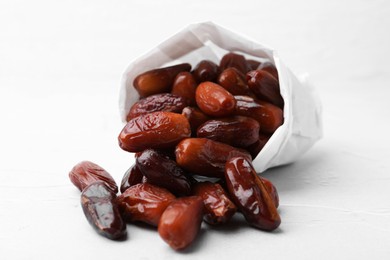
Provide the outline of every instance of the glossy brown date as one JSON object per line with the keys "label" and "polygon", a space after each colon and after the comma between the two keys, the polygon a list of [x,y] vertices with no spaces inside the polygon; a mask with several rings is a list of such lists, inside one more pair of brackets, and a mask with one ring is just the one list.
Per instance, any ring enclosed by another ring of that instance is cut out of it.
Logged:
{"label": "glossy brown date", "polygon": [[157,226],[161,216],[166,208],[175,198],[175,196],[167,190],[163,188],[153,185],[149,183],[141,183],[130,187],[122,194],[118,196],[117,200],[120,211],[125,221],[130,222],[140,221],[154,226]]}
{"label": "glossy brown date", "polygon": [[251,155],[253,159],[254,160],[263,148],[270,138],[271,136],[268,134],[259,133],[259,137],[257,141],[253,144],[247,147],[246,149]]}
{"label": "glossy brown date", "polygon": [[197,129],[197,137],[206,138],[228,144],[235,147],[246,147],[254,143],[258,140],[259,136],[260,124],[256,120],[249,117],[239,116],[234,116],[232,117],[222,118],[218,119],[214,119],[207,121],[203,124]]}
{"label": "glossy brown date", "polygon": [[181,72],[175,77],[171,93],[175,95],[183,97],[186,101],[188,105],[193,106],[197,105],[196,104],[195,97],[195,93],[197,85],[198,85],[192,74],[189,72]]}
{"label": "glossy brown date", "polygon": [[234,95],[246,95],[250,96],[253,95],[246,82],[246,78],[245,75],[235,68],[228,68],[223,71],[222,71],[217,80],[218,84],[224,88],[230,93]]}
{"label": "glossy brown date", "polygon": [[264,70],[255,70],[247,73],[246,76],[249,87],[256,96],[260,99],[266,101],[275,105],[281,108],[284,106],[284,101],[280,93],[279,81],[273,75],[268,72]]}
{"label": "glossy brown date", "polygon": [[236,102],[233,95],[219,85],[209,81],[199,84],[196,90],[196,102],[199,108],[207,115],[212,116],[219,117],[228,116],[232,114],[235,108]]}
{"label": "glossy brown date", "polygon": [[182,109],[187,106],[187,102],[185,98],[180,96],[169,93],[163,93],[161,94],[157,94],[149,96],[136,102],[131,108],[127,116],[127,122],[134,118],[148,113],[160,111],[173,112],[177,113],[181,113]]}
{"label": "glossy brown date", "polygon": [[204,207],[204,220],[208,223],[212,225],[217,225],[227,223],[235,213],[237,211],[237,207],[234,204],[229,198],[227,194],[220,184],[207,181],[197,183],[193,188],[193,194],[199,196],[203,199]]}
{"label": "glossy brown date", "polygon": [[243,214],[248,223],[257,228],[268,231],[271,231],[277,228],[280,224],[281,220],[272,197],[269,193],[264,184],[257,175],[250,161],[242,157],[236,157],[227,161],[225,175],[226,184],[230,195],[235,204]]}
{"label": "glossy brown date", "polygon": [[260,180],[262,181],[270,196],[273,201],[276,208],[280,207],[279,206],[279,196],[276,188],[271,181],[264,177],[260,177],[259,175]]}
{"label": "glossy brown date", "polygon": [[165,210],[160,219],[158,226],[158,231],[161,238],[172,248],[176,250],[182,250],[189,246],[195,239],[200,230],[203,214],[203,201],[201,197],[197,196],[193,196],[189,197],[184,197],[174,200]]}
{"label": "glossy brown date", "polygon": [[161,149],[173,147],[184,138],[188,137],[192,134],[188,120],[183,115],[170,112],[154,112],[152,113],[146,114],[132,119],[125,125],[118,137],[119,145],[122,149],[131,152],[140,152],[146,149],[151,148]]}
{"label": "glossy brown date", "polygon": [[134,79],[133,83],[134,87],[137,91],[141,97],[146,97],[155,94],[167,92],[170,92],[171,90],[174,79],[180,72],[187,71],[191,71],[191,65],[187,63],[182,63],[184,64],[180,64],[168,67],[150,70],[139,75]]}
{"label": "glossy brown date", "polygon": [[117,205],[115,200],[116,196],[106,184],[105,182],[101,181],[96,181],[85,187],[81,195],[81,205],[84,213],[88,221],[97,232],[102,235],[110,239],[120,239],[126,235],[126,226],[121,216]]}
{"label": "glossy brown date", "polygon": [[92,162],[88,161],[82,161],[73,167],[69,173],[69,177],[72,183],[82,192],[84,188],[92,183],[100,180],[105,182],[112,192],[116,194],[118,192],[118,188],[116,183],[112,176],[104,169],[98,165]]}
{"label": "glossy brown date", "polygon": [[207,60],[203,60],[197,64],[192,73],[194,76],[195,80],[199,83],[207,81],[210,81],[215,82],[217,79],[219,73],[219,69],[218,65],[211,61]]}
{"label": "glossy brown date", "polygon": [[196,136],[196,134],[198,127],[207,121],[210,120],[210,117],[201,111],[199,108],[195,107],[187,107],[182,110],[182,115],[184,115],[187,119],[189,122],[191,127],[191,131],[193,136]]}
{"label": "glossy brown date", "polygon": [[236,53],[230,52],[223,56],[220,62],[220,68],[222,71],[230,67],[236,68],[236,69],[245,74],[249,69],[249,67],[246,60],[244,56]]}
{"label": "glossy brown date", "polygon": [[250,71],[253,70],[259,69],[258,68],[261,64],[261,62],[254,60],[249,59],[248,61],[247,59],[247,63]]}
{"label": "glossy brown date", "polygon": [[277,69],[273,63],[269,61],[264,61],[266,62],[263,62],[256,68],[252,70],[263,70],[268,72],[277,79],[279,79],[278,73]]}
{"label": "glossy brown date", "polygon": [[246,96],[235,96],[236,102],[235,114],[237,115],[246,116],[250,117],[256,120],[260,123],[260,131],[264,133],[269,134],[273,133],[277,128],[283,124],[284,119],[283,114],[283,110],[278,107],[274,105],[260,100],[256,100],[250,97]]}
{"label": "glossy brown date", "polygon": [[132,186],[143,182],[143,177],[144,177],[142,173],[139,169],[137,165],[138,164],[133,164],[126,172],[122,179],[120,189],[121,193],[124,193],[125,190]]}
{"label": "glossy brown date", "polygon": [[189,178],[186,177],[186,173],[172,160],[167,156],[155,150],[151,149],[147,149],[137,155],[136,162],[139,168],[142,173],[147,179],[148,183],[154,184],[167,189],[176,195],[180,196],[189,195],[191,191],[191,186]]}
{"label": "glossy brown date", "polygon": [[242,156],[251,161],[251,155],[245,151],[220,142],[215,141],[205,138],[188,138],[181,141],[176,147],[175,153],[176,155],[176,161],[178,165],[189,172],[203,176],[220,178],[224,176],[224,172],[226,161],[231,158],[237,156]]}

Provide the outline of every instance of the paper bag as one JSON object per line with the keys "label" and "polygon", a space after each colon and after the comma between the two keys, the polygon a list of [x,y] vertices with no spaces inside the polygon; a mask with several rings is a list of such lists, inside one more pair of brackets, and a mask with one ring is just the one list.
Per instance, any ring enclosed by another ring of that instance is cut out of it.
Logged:
{"label": "paper bag", "polygon": [[274,50],[270,49],[210,22],[206,22],[189,26],[171,37],[144,55],[131,62],[122,76],[119,101],[121,118],[125,123],[127,114],[132,104],[138,100],[138,95],[133,86],[133,80],[140,73],[157,68],[186,62],[194,66],[203,59],[210,60],[218,64],[223,55],[231,51],[242,54],[249,59],[255,59],[260,61],[266,59],[271,60],[275,64],[279,74],[280,90],[285,103],[284,108],[284,123],[275,132],[265,146],[254,160],[253,165],[258,172],[262,172],[271,167],[287,164],[296,160],[303,154],[318,140],[322,137],[321,105],[315,90],[303,76],[299,80],[283,63]]}

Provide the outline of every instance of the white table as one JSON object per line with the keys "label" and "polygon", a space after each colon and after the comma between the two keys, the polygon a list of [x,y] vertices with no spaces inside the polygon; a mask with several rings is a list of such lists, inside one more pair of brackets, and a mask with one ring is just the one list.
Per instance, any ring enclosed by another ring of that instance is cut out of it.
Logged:
{"label": "white table", "polygon": [[[295,1],[239,1],[194,1],[186,3],[179,1],[150,2],[146,1],[63,1],[3,1],[0,6],[0,259],[168,259],[240,259],[387,259],[390,255],[390,155],[389,148],[390,44],[390,5],[388,1]],[[118,111],[118,96],[121,73],[130,61],[189,24],[210,20],[274,48],[293,71],[310,73],[312,81],[320,93],[324,109],[324,138],[296,163],[267,171],[263,174],[275,183],[280,195],[282,224],[277,232],[267,233],[247,227],[238,216],[227,228],[210,228],[205,224],[196,243],[183,253],[174,252],[160,238],[155,230],[141,225],[127,225],[128,239],[119,243],[98,236],[87,222],[80,207],[78,190],[69,182],[68,171],[80,160],[92,160],[110,172],[118,183],[134,158],[117,146],[117,136],[122,127]]]}

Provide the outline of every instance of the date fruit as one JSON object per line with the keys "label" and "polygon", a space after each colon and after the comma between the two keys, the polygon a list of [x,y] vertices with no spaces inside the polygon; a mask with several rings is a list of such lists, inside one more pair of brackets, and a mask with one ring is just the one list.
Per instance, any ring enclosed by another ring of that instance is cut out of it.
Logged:
{"label": "date fruit", "polygon": [[254,94],[260,99],[271,103],[281,108],[284,106],[284,101],[280,93],[279,80],[266,71],[257,69],[259,70],[250,71],[246,74],[248,85]]}
{"label": "date fruit", "polygon": [[219,69],[218,65],[211,61],[207,60],[201,60],[203,61],[199,62],[195,68],[192,73],[194,76],[195,80],[199,83],[207,81],[211,81],[214,82],[216,81],[219,74]]}
{"label": "date fruit", "polygon": [[201,197],[197,196],[192,196],[188,197],[183,197],[175,199],[166,209],[160,219],[158,226],[158,232],[161,238],[172,248],[176,250],[181,250],[186,248],[193,242],[200,230],[203,214],[203,201]]}
{"label": "date fruit", "polygon": [[229,198],[227,194],[220,184],[207,181],[197,183],[193,188],[193,194],[199,196],[203,199],[204,207],[204,220],[211,225],[215,225],[224,224],[228,222],[238,209],[234,204]]}
{"label": "date fruit", "polygon": [[151,148],[161,149],[173,147],[184,138],[188,137],[192,134],[188,120],[183,115],[170,112],[154,112],[152,113],[146,114],[132,119],[125,125],[118,137],[119,145],[122,149],[131,152],[140,152],[146,149]]}
{"label": "date fruit", "polygon": [[276,188],[271,181],[264,177],[260,177],[259,175],[260,180],[262,181],[265,186],[265,187],[270,195],[274,203],[276,208],[280,207],[279,206],[279,196]]}
{"label": "date fruit", "polygon": [[133,105],[130,110],[127,116],[127,122],[134,118],[148,113],[160,111],[172,112],[177,113],[181,113],[182,109],[187,106],[187,102],[185,98],[180,96],[169,93],[164,93],[160,94],[156,94],[145,98],[140,100]]}
{"label": "date fruit", "polygon": [[267,134],[259,133],[259,139],[253,144],[247,147],[246,149],[251,155],[254,160],[263,148],[270,138],[271,136]]}
{"label": "date fruit", "polygon": [[85,187],[81,195],[81,205],[84,213],[88,221],[98,233],[110,239],[120,239],[126,235],[126,225],[122,219],[117,205],[115,200],[116,196],[108,186],[102,181],[96,181]]}
{"label": "date fruit", "polygon": [[269,72],[275,79],[279,79],[278,73],[277,69],[273,63],[269,61],[264,61],[266,62],[263,62],[256,68],[252,70],[260,69],[258,70],[263,70]]}
{"label": "date fruit", "polygon": [[257,228],[262,230],[271,231],[277,228],[281,222],[277,209],[272,197],[269,193],[264,184],[257,175],[251,163],[246,158],[240,157],[236,157],[227,161],[225,175],[226,184],[230,195],[235,204],[243,214],[248,223]]}
{"label": "date fruit", "polygon": [[235,96],[236,102],[235,114],[237,115],[246,116],[250,117],[256,120],[260,123],[260,130],[262,133],[271,134],[275,132],[277,128],[283,124],[284,117],[283,116],[283,110],[278,107],[274,105],[260,100],[256,100],[250,97],[246,96]]}
{"label": "date fruit", "polygon": [[259,137],[260,124],[256,120],[249,117],[239,116],[235,116],[231,117],[217,119],[214,119],[207,121],[198,128],[197,133],[197,137],[206,138],[228,144],[235,147],[247,147],[257,141]]}
{"label": "date fruit", "polygon": [[220,69],[223,70],[227,69],[227,68],[231,67],[235,68],[240,71],[240,72],[245,74],[250,68],[247,63],[247,62],[244,56],[242,55],[231,52],[229,52],[223,56],[220,62]]}
{"label": "date fruit", "polygon": [[69,177],[72,183],[81,191],[87,186],[96,181],[104,181],[112,192],[116,194],[118,192],[118,188],[116,183],[112,176],[104,169],[98,165],[92,162],[88,161],[82,161],[73,167],[69,173]]}
{"label": "date fruit", "polygon": [[182,111],[182,115],[184,115],[187,119],[189,122],[191,127],[191,131],[193,136],[196,136],[196,134],[198,127],[207,121],[210,120],[210,117],[204,113],[199,109],[196,107],[185,107]]}
{"label": "date fruit", "polygon": [[246,76],[238,70],[235,68],[227,68],[219,75],[217,83],[224,88],[230,93],[233,95],[246,95],[251,96],[253,95],[246,82]]}
{"label": "date fruit", "polygon": [[178,74],[174,80],[172,89],[171,93],[175,95],[183,97],[186,101],[188,105],[193,106],[197,105],[196,104],[195,97],[195,93],[197,85],[198,85],[192,74],[189,72],[182,72]]}
{"label": "date fruit", "polygon": [[120,189],[121,193],[124,193],[125,190],[132,186],[143,182],[143,179],[144,177],[142,173],[139,169],[137,165],[138,164],[133,164],[126,172],[122,179]]}
{"label": "date fruit", "polygon": [[219,117],[228,116],[233,113],[235,108],[236,102],[233,95],[219,85],[209,81],[199,84],[196,90],[196,102],[199,108],[207,115]]}
{"label": "date fruit", "polygon": [[172,160],[167,156],[162,153],[152,149],[147,149],[137,155],[136,162],[139,168],[142,173],[147,179],[148,183],[154,184],[159,186],[165,188],[176,195],[182,196],[185,195],[189,195],[191,191],[191,186],[189,178],[186,177],[186,173],[178,166],[174,160]]}
{"label": "date fruit", "polygon": [[137,91],[141,97],[146,97],[152,95],[171,91],[172,86],[174,79],[180,72],[187,71],[191,71],[191,65],[187,63],[182,63],[184,64],[180,64],[168,67],[150,70],[139,75],[134,79],[133,83],[134,87]]}
{"label": "date fruit", "polygon": [[153,185],[149,183],[141,183],[130,187],[122,194],[118,196],[117,200],[120,211],[125,221],[130,222],[140,221],[157,227],[159,221],[162,214],[166,208],[175,198],[175,196],[167,190],[163,188]]}
{"label": "date fruit", "polygon": [[220,142],[215,141],[205,138],[188,138],[181,141],[176,147],[175,153],[176,155],[176,161],[179,166],[191,173],[203,176],[221,178],[224,176],[225,166],[227,160],[233,157],[241,156],[251,160],[251,157],[249,153],[245,151]]}

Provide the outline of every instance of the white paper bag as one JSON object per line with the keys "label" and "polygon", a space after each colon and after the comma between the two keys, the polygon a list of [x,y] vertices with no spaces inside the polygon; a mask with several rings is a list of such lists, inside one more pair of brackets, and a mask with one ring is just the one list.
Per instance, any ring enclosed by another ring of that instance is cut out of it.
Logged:
{"label": "white paper bag", "polygon": [[127,114],[131,106],[139,97],[133,86],[133,80],[139,74],[148,70],[185,62],[194,66],[203,59],[211,60],[218,64],[223,55],[230,51],[242,54],[248,58],[259,60],[268,59],[275,63],[278,70],[281,94],[284,99],[284,124],[277,129],[268,142],[252,163],[258,172],[262,172],[269,168],[293,162],[304,153],[318,140],[322,137],[322,129],[321,106],[320,102],[313,87],[309,85],[305,77],[298,79],[283,63],[274,51],[210,22],[206,22],[189,26],[171,37],[146,54],[131,62],[124,73],[121,82],[120,97],[119,101],[121,118],[125,123]]}

